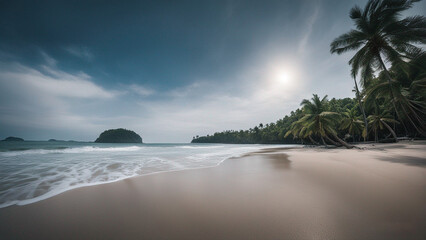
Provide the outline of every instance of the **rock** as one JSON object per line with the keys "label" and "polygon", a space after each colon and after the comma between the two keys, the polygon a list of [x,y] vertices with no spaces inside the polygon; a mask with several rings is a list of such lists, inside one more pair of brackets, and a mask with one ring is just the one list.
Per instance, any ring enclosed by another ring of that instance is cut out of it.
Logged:
{"label": "rock", "polygon": [[95,142],[100,143],[143,143],[141,138],[138,134],[133,131],[121,128],[117,129],[113,129],[107,130],[100,134],[100,135],[96,140]]}
{"label": "rock", "polygon": [[17,137],[13,137],[11,136],[6,138],[2,141],[24,141],[24,139]]}

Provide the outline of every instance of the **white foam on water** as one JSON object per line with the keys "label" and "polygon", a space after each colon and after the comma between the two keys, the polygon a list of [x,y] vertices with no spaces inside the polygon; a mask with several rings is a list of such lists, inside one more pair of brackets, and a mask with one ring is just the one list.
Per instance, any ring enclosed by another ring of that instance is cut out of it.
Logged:
{"label": "white foam on water", "polygon": [[135,146],[123,147],[99,147],[87,146],[85,147],[70,148],[58,149],[32,149],[20,151],[16,151],[2,152],[1,151],[0,156],[10,157],[11,156],[27,155],[40,154],[63,153],[77,153],[98,152],[120,152],[137,151],[141,149],[142,147]]}
{"label": "white foam on water", "polygon": [[176,148],[191,149],[211,149],[218,148],[222,148],[225,146],[176,146]]}
{"label": "white foam on water", "polygon": [[124,146],[118,144],[111,146],[71,146],[59,149],[33,149],[18,151],[12,151],[0,152],[0,208],[15,205],[24,205],[46,199],[69,190],[81,187],[109,183],[136,176],[191,169],[217,166],[227,159],[264,148],[277,147],[272,145],[220,145],[216,144],[190,145],[162,145]]}

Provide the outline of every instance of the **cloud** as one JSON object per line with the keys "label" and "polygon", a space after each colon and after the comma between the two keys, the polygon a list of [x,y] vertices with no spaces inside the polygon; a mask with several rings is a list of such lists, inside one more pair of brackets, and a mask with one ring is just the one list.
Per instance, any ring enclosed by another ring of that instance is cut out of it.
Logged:
{"label": "cloud", "polygon": [[[137,84],[126,85],[118,83],[113,91],[96,84],[90,76],[83,72],[71,73],[62,70],[55,66],[44,65],[37,69],[17,63],[2,64],[0,68],[0,133],[13,135],[10,129],[28,129],[35,134],[37,139],[57,138],[83,140],[94,140],[99,133],[106,129],[122,127],[131,129],[141,134],[145,142],[189,142],[193,136],[211,134],[218,131],[247,129],[261,123],[274,122],[298,107],[302,98],[310,98],[313,86],[306,86],[306,77],[298,66],[298,60],[286,61],[279,57],[265,58],[255,56],[256,61],[247,64],[226,79],[198,79],[187,85],[166,91],[156,91],[145,86]],[[276,68],[292,71],[292,79],[284,83],[276,80],[274,72]]]}
{"label": "cloud", "polygon": [[92,52],[86,47],[70,46],[63,48],[70,54],[75,56],[86,60],[89,61],[93,60],[94,56]]}
{"label": "cloud", "polygon": [[[118,94],[114,91],[107,90],[93,82],[90,76],[82,72],[76,73],[68,73],[61,70],[55,66],[45,65],[38,68],[26,66],[16,62],[1,62],[0,73],[0,133],[13,135],[20,132],[24,129],[29,130],[22,136],[34,139],[57,137],[51,133],[61,133],[79,140],[83,139],[86,140],[93,138],[94,131],[98,131],[102,126],[95,121],[96,113],[100,103],[107,105],[108,101],[112,101]],[[50,59],[52,64],[55,60],[44,53],[43,57]],[[31,135],[38,131],[37,136]]]}
{"label": "cloud", "polygon": [[306,23],[307,25],[305,32],[301,40],[300,41],[298,48],[298,52],[300,53],[304,53],[306,49],[309,39],[313,30],[313,27],[318,17],[319,11],[319,7],[317,6],[315,6],[312,15],[308,18]]}
{"label": "cloud", "polygon": [[[189,142],[193,136],[211,134],[217,131],[248,129],[260,123],[274,122],[298,108],[302,99],[311,97],[313,93],[328,94],[332,97],[340,97],[351,96],[352,83],[348,73],[346,61],[342,56],[330,55],[328,49],[330,40],[320,36],[328,30],[316,32],[314,26],[319,13],[317,7],[304,27],[300,36],[301,41],[291,46],[284,41],[263,41],[253,47],[233,69],[225,74],[207,74],[186,80],[187,84],[173,87],[175,82],[167,86],[158,84],[155,89],[147,85],[125,83],[127,79],[107,83],[108,89],[100,84],[95,76],[91,76],[83,72],[67,72],[59,68],[55,60],[46,54],[44,65],[40,67],[31,67],[16,63],[0,64],[0,133],[4,134],[24,128],[29,130],[39,139],[50,134],[48,138],[56,138],[93,140],[105,129],[122,127],[131,129],[141,134],[145,142]],[[90,59],[94,57],[87,48],[68,48],[66,52],[84,59]],[[288,82],[277,81],[277,73],[287,73]],[[309,49],[310,39],[314,39],[317,47]],[[279,37],[270,36],[272,40]],[[299,49],[305,50],[298,54]],[[226,62],[218,64],[231,64]]]}
{"label": "cloud", "polygon": [[27,86],[33,90],[49,96],[79,98],[110,98],[114,96],[114,93],[106,90],[90,81],[90,76],[83,73],[72,74],[64,72],[50,66],[43,66],[42,68],[43,72],[29,67],[24,66],[18,63],[9,65],[8,69],[3,69],[0,73],[0,81],[4,84],[7,82],[14,82],[12,83]]}
{"label": "cloud", "polygon": [[194,96],[196,95],[200,95],[200,94],[204,95],[206,91],[205,90],[213,86],[206,81],[197,81],[182,87],[178,87],[169,91],[168,91],[164,94],[169,97],[176,98],[196,97]]}
{"label": "cloud", "polygon": [[295,86],[283,85],[270,78],[270,63],[250,65],[230,77],[229,81],[223,81],[218,85],[214,79],[194,81],[186,86],[180,87],[164,93],[164,98],[157,100],[144,99],[138,102],[141,114],[139,123],[137,120],[133,127],[141,132],[145,137],[146,141],[157,142],[167,141],[172,142],[189,142],[193,136],[211,134],[217,131],[247,129],[256,125],[261,122],[265,123],[274,122],[298,107],[301,100],[298,96],[302,90],[302,85],[298,85],[295,78]]}
{"label": "cloud", "polygon": [[51,57],[43,51],[40,51],[40,53],[45,61],[49,66],[56,66],[57,62],[56,60]]}
{"label": "cloud", "polygon": [[128,85],[127,88],[130,92],[136,93],[138,95],[143,97],[147,97],[152,95],[156,93],[155,92],[154,90],[144,86],[136,84],[130,84],[132,85]]}

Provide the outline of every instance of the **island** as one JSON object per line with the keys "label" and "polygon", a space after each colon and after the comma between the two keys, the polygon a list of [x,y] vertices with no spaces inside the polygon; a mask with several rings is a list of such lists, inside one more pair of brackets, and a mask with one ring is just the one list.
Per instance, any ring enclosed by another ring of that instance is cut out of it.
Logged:
{"label": "island", "polygon": [[8,137],[1,141],[20,141],[18,142],[24,141],[24,139],[17,137],[9,136],[11,137]]}
{"label": "island", "polygon": [[107,130],[101,133],[99,137],[94,141],[97,143],[143,143],[142,140],[141,136],[140,136],[136,133],[133,131],[121,128],[117,129],[113,129]]}

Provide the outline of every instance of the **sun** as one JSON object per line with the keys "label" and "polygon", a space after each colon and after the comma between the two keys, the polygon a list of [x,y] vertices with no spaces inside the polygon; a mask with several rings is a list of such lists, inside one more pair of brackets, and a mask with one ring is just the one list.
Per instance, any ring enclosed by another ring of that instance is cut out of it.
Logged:
{"label": "sun", "polygon": [[282,85],[287,85],[291,84],[292,79],[292,75],[290,71],[286,69],[279,69],[277,70],[276,70],[273,78],[276,83]]}
{"label": "sun", "polygon": [[298,66],[295,62],[281,61],[270,61],[272,62],[266,66],[265,70],[265,75],[266,85],[270,92],[274,92],[281,93],[295,90],[299,87],[301,83],[301,79],[300,72]]}
{"label": "sun", "polygon": [[279,70],[276,77],[276,81],[281,84],[287,84],[290,80],[290,75],[288,71],[282,70],[280,72]]}

